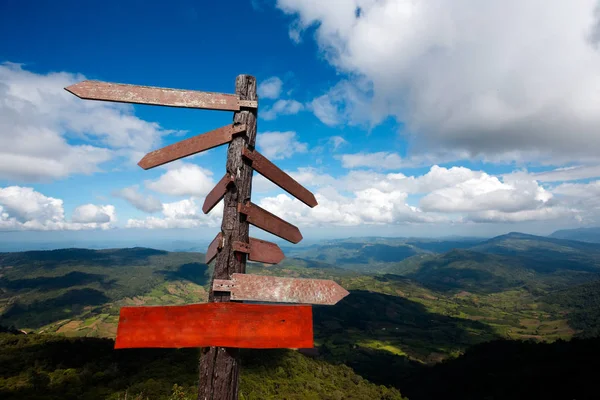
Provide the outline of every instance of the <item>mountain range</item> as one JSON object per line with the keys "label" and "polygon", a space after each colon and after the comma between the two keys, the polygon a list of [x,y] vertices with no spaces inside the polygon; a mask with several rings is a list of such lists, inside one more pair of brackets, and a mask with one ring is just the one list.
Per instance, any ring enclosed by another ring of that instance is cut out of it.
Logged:
{"label": "mountain range", "polygon": [[[261,275],[333,279],[350,291],[350,295],[334,306],[313,306],[315,338],[320,360],[328,365],[346,365],[361,379],[399,389],[411,399],[428,398],[429,394],[417,385],[430,370],[424,367],[467,356],[474,346],[501,340],[532,340],[551,343],[578,337],[594,338],[600,331],[600,253],[600,243],[531,235],[514,232],[489,239],[473,238],[428,239],[408,238],[353,238],[333,240],[298,248],[284,248],[288,258],[275,267],[249,262],[247,272]],[[212,268],[204,263],[204,253],[187,251],[178,252],[137,247],[99,250],[74,248],[53,250],[0,253],[0,324],[5,332],[27,332],[29,336],[47,336],[114,338],[120,307],[127,305],[163,305],[186,304],[206,301]],[[490,356],[503,346],[491,345],[480,350]],[[2,376],[3,382],[17,382],[20,372],[15,370],[17,375]],[[341,398],[354,398],[339,387]],[[373,386],[364,386],[361,391],[373,393]],[[386,396],[400,398],[398,393],[391,391]],[[343,374],[340,370],[332,369],[331,374]],[[157,393],[167,393],[163,386]]]}

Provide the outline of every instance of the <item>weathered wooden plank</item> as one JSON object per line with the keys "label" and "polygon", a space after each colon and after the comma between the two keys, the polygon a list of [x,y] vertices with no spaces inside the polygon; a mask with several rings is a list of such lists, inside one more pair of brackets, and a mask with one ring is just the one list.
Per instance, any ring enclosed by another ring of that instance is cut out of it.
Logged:
{"label": "weathered wooden plank", "polygon": [[[225,171],[235,176],[235,184],[229,186],[223,200],[224,209],[221,228],[224,238],[223,247],[216,258],[213,279],[226,279],[234,273],[244,273],[246,268],[246,257],[242,254],[234,252],[231,246],[234,241],[249,242],[249,223],[239,216],[237,209],[238,202],[250,200],[253,170],[242,158],[242,149],[248,146],[254,147],[256,138],[257,126],[256,109],[247,109],[234,113],[233,120],[234,124],[246,124],[246,137],[236,136],[229,144]],[[236,348],[208,347],[202,349],[199,370],[199,384],[198,399],[225,400],[236,400],[238,396],[239,370],[239,352]],[[240,75],[236,77],[235,92],[242,101],[257,101],[257,83],[255,78],[249,75]],[[229,302],[229,292],[215,292],[211,290],[209,294],[209,302]],[[239,52],[246,49],[244,45],[240,44]]]}
{"label": "weathered wooden plank", "polygon": [[239,348],[310,348],[314,346],[313,335],[312,310],[311,306],[292,305],[266,305],[219,302],[213,303],[173,306],[121,307],[115,349],[132,348],[176,348],[213,346]]}
{"label": "weathered wooden plank", "polygon": [[64,88],[81,99],[152,105],[215,110],[238,111],[243,107],[257,108],[257,101],[240,100],[239,95],[166,88],[86,80]]}
{"label": "weathered wooden plank", "polygon": [[239,212],[246,215],[246,220],[251,224],[268,232],[280,237],[293,243],[299,243],[302,239],[302,235],[297,227],[285,221],[271,213],[252,203],[248,202],[249,203],[238,203],[238,210]]}
{"label": "weathered wooden plank", "polygon": [[317,304],[326,305],[334,305],[350,293],[334,281],[330,280],[275,277],[235,273],[230,280],[214,280],[213,285],[213,290],[229,291],[231,295],[231,300],[242,300],[272,302]]}
{"label": "weathered wooden plank", "polygon": [[146,154],[138,164],[141,167],[146,170],[152,168],[204,151],[222,145],[231,142],[234,136],[245,132],[246,127],[243,123],[239,125],[228,125],[184,140]]}
{"label": "weathered wooden plank", "polygon": [[232,245],[234,250],[248,254],[248,260],[253,261],[271,264],[276,264],[280,262],[285,258],[284,254],[278,245],[274,243],[250,237],[249,239],[249,243],[235,242]]}
{"label": "weathered wooden plank", "polygon": [[314,195],[308,190],[257,151],[255,150],[243,149],[243,156],[251,161],[252,168],[271,181],[310,207],[314,207],[318,204]]}
{"label": "weathered wooden plank", "polygon": [[227,172],[223,177],[208,194],[205,199],[202,209],[205,214],[207,214],[222,200],[225,195],[227,191],[228,186],[234,181],[234,177]]}
{"label": "weathered wooden plank", "polygon": [[219,251],[223,246],[223,237],[222,232],[219,232],[210,244],[206,252],[205,257],[205,264],[209,264],[217,255]]}

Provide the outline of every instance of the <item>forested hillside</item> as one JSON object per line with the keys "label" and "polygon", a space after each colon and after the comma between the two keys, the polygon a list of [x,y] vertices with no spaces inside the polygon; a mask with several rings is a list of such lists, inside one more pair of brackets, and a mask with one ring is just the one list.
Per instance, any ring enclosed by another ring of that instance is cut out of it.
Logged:
{"label": "forested hillside", "polygon": [[[496,357],[506,349],[500,340],[529,340],[551,343],[576,337],[595,338],[600,330],[600,245],[596,244],[510,233],[487,241],[425,241],[401,239],[375,240],[371,243],[344,241],[315,246],[309,258],[289,258],[276,267],[250,263],[247,272],[264,275],[334,279],[351,292],[335,306],[315,306],[313,312],[317,358],[309,358],[296,352],[246,352],[247,369],[243,378],[246,399],[313,398],[399,398],[393,387],[412,399],[431,398],[433,392],[422,389],[421,379],[437,379],[449,392],[461,390],[461,385],[443,380],[445,368],[470,370],[473,357]],[[151,398],[174,398],[173,384],[183,385],[183,393],[193,393],[197,353],[175,350],[145,353],[154,367],[137,372],[127,364],[126,351],[107,351],[103,362],[81,355],[81,366],[68,367],[65,361],[46,356],[62,346],[83,346],[81,352],[87,354],[86,346],[112,346],[111,340],[94,342],[94,337],[111,339],[115,335],[119,309],[124,305],[181,304],[205,301],[211,271],[201,253],[175,253],[143,248],[104,250],[68,249],[49,251],[0,254],[0,325],[10,332],[26,332],[30,335],[5,336],[5,358],[12,367],[3,370],[0,380],[7,394],[18,396],[36,392],[35,387],[46,385],[52,395],[75,386],[73,398],[102,392],[114,397],[145,392]],[[498,372],[514,382],[513,395],[525,380],[525,366],[510,376],[511,358]],[[166,364],[180,362],[169,357],[182,357],[193,366],[178,378],[176,373],[163,373]],[[465,398],[504,398],[505,392],[487,392],[476,384]],[[117,364],[123,379],[111,386],[100,378]],[[543,361],[533,344],[523,344],[532,368]],[[316,382],[301,395],[293,390],[301,381]],[[59,340],[59,336],[90,338],[85,341]],[[15,362],[23,347],[31,356]],[[262,386],[256,388],[248,376],[259,377]],[[269,367],[279,357],[285,365]],[[352,381],[355,389],[347,391],[348,380]],[[77,382],[65,384],[60,377]],[[447,359],[440,367],[429,368]]]}

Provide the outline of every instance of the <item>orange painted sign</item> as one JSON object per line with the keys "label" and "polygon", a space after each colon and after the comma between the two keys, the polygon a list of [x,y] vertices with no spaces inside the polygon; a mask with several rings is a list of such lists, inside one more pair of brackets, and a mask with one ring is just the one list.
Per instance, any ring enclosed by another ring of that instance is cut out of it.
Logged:
{"label": "orange painted sign", "polygon": [[270,348],[310,348],[314,346],[313,335],[312,307],[308,305],[281,305],[247,304],[226,302],[173,306],[121,307],[115,349],[128,348],[173,348],[196,347]]}

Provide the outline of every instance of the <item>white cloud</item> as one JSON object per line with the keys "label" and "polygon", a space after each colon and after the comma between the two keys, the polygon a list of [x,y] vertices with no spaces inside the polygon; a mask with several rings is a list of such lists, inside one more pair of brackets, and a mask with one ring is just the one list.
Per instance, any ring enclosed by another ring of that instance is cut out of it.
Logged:
{"label": "white cloud", "polygon": [[113,192],[113,195],[124,199],[132,205],[137,209],[148,213],[152,213],[160,211],[163,209],[162,203],[156,198],[150,195],[144,195],[139,192],[137,186],[129,187]]}
{"label": "white cloud", "polygon": [[175,202],[163,204],[163,218],[153,216],[142,219],[129,219],[125,227],[129,228],[166,229],[177,228],[181,228],[216,227],[220,226],[223,209],[223,204],[221,201],[207,216],[202,212],[199,206],[193,198]]}
{"label": "white cloud", "polygon": [[261,82],[258,86],[257,90],[259,98],[272,99],[277,99],[280,95],[282,88],[283,83],[281,79],[275,76],[273,76]]}
{"label": "white cloud", "polygon": [[216,185],[212,178],[213,172],[193,164],[181,163],[175,168],[170,169],[158,179],[154,181],[146,181],[145,184],[147,188],[160,193],[176,196],[184,196],[188,195],[192,196],[201,197],[205,196]]}
{"label": "white cloud", "polygon": [[339,187],[349,190],[362,190],[371,187],[387,192],[396,190],[400,190],[410,194],[419,194],[428,193],[436,190],[453,186],[471,179],[478,179],[486,174],[480,171],[474,171],[464,167],[456,167],[446,168],[433,165],[426,174],[419,176],[407,176],[401,173],[393,173],[383,174],[372,171],[358,170],[351,171],[345,176],[337,180]]}
{"label": "white cloud", "polygon": [[0,230],[71,230],[94,229],[110,229],[116,220],[115,208],[111,205],[100,206],[89,204],[77,207],[73,213],[72,222],[66,221],[62,200],[46,196],[29,187],[11,186],[0,189]]}
{"label": "white cloud", "polygon": [[350,125],[356,125],[368,123],[371,107],[368,97],[364,92],[369,90],[364,83],[359,85],[359,80],[354,84],[347,81],[342,81],[330,89],[327,93],[316,98],[310,103],[309,108],[321,122],[329,126],[334,126],[346,123]]}
{"label": "white cloud", "polygon": [[341,136],[331,136],[328,141],[332,146],[334,151],[336,151],[341,147],[349,144],[350,143]]}
{"label": "white cloud", "polygon": [[74,211],[72,217],[72,221],[75,223],[80,223],[84,224],[91,223],[96,223],[101,224],[108,223],[115,220],[115,207],[111,205],[100,206],[92,204],[85,204],[77,207]]}
{"label": "white cloud", "polygon": [[[399,173],[382,174],[373,171],[355,170],[336,178],[312,168],[300,168],[296,171],[286,171],[315,194],[319,203],[313,210],[287,195],[262,198],[258,204],[284,219],[308,226],[329,224],[336,225],[387,224],[429,222],[435,221],[457,223],[475,222],[480,223],[514,223],[526,221],[590,221],[600,214],[600,183],[584,185],[563,184],[554,190],[544,188],[527,174],[514,174],[496,177],[481,171],[476,171],[463,167],[448,168],[433,166],[425,175],[409,176]],[[416,196],[409,201],[408,195]]]}
{"label": "white cloud", "polygon": [[316,196],[319,205],[311,209],[299,201],[285,194],[264,198],[259,202],[260,206],[289,222],[305,226],[335,225],[344,226],[353,226],[365,224],[393,224],[417,222],[431,222],[444,220],[444,218],[433,214],[426,214],[417,209],[406,204],[406,194],[398,191],[385,193],[375,189],[368,189],[354,193],[352,197],[345,197],[330,189],[324,193],[317,191]]}
{"label": "white cloud", "polygon": [[[82,76],[63,72],[58,73],[38,74],[24,70],[20,65],[9,63],[0,64],[0,166],[0,178],[24,181],[37,181],[61,178],[74,174],[90,174],[100,170],[101,164],[119,155],[129,156],[130,151],[145,152],[158,145],[162,136],[168,133],[157,124],[144,121],[134,116],[132,105],[82,100],[64,90],[63,88],[86,78]],[[71,139],[76,139],[84,144],[72,144]]]}
{"label": "white cloud", "polygon": [[313,102],[313,112],[327,125],[365,121],[365,109],[369,124],[376,124],[391,115],[404,124],[414,155],[443,149],[477,159],[547,163],[554,165],[570,162],[597,162],[600,157],[600,57],[599,51],[600,13],[596,12],[598,0],[582,0],[574,2],[540,0],[491,2],[472,0],[442,0],[420,1],[390,0],[353,0],[342,2],[331,2],[308,0],[277,0],[277,7],[296,18],[290,25],[296,33],[310,26],[315,26],[314,36],[325,59],[347,78],[343,78],[340,85]]}
{"label": "white cloud", "polygon": [[565,196],[581,198],[595,198],[600,204],[600,180],[587,183],[579,183],[577,184],[569,183],[562,184],[551,190],[555,193],[560,194]]}
{"label": "white cloud", "polygon": [[451,186],[435,190],[421,199],[420,206],[425,210],[443,212],[462,212],[485,211],[517,212],[523,210],[530,210],[544,207],[546,203],[550,201],[552,195],[534,181],[524,181],[502,182],[496,177],[483,174],[479,178],[469,179]]}
{"label": "white cloud", "polygon": [[600,165],[593,165],[591,166],[578,166],[559,168],[554,170],[531,174],[532,178],[542,182],[547,182],[568,181],[600,177]]}
{"label": "white cloud", "polygon": [[468,217],[468,219],[474,222],[484,223],[505,222],[511,223],[529,221],[538,221],[555,220],[563,218],[574,219],[572,220],[578,221],[577,216],[577,210],[563,207],[545,207],[531,210],[522,210],[514,212],[505,212],[494,210],[490,210],[472,213]]}
{"label": "white cloud", "polygon": [[344,168],[348,168],[367,167],[381,169],[398,169],[402,167],[403,163],[402,159],[397,153],[379,152],[374,153],[367,153],[345,154],[340,157]]}
{"label": "white cloud", "polygon": [[295,100],[288,100],[280,99],[275,102],[271,107],[265,107],[263,111],[259,115],[262,119],[267,120],[274,120],[279,115],[294,115],[303,110],[304,106],[299,102]]}
{"label": "white cloud", "polygon": [[257,145],[261,153],[266,157],[272,160],[282,159],[291,157],[294,153],[304,153],[308,151],[308,147],[306,143],[299,142],[296,138],[296,133],[292,131],[287,131],[285,132],[268,132],[260,133],[257,138]]}

